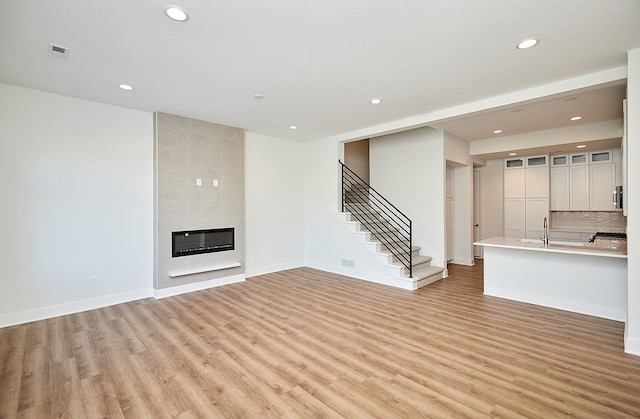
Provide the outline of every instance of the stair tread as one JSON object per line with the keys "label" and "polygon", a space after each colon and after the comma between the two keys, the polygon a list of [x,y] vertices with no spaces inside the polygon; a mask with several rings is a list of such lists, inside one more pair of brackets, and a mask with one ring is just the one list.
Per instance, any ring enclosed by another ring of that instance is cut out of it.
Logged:
{"label": "stair tread", "polygon": [[435,266],[430,266],[421,269],[415,270],[413,272],[413,280],[416,281],[438,274],[444,271],[444,268]]}
{"label": "stair tread", "polygon": [[[433,259],[431,256],[419,255],[414,255],[411,261],[414,268],[419,265],[421,265],[429,262]],[[398,258],[394,256],[392,261],[391,264],[397,266],[402,265],[400,266],[405,266]],[[390,253],[389,256],[393,256]]]}

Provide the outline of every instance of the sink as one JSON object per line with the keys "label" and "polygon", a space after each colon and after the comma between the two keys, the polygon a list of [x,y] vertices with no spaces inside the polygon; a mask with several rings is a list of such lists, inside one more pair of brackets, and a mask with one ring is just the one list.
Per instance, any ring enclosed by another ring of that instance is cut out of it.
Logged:
{"label": "sink", "polygon": [[[548,245],[563,246],[580,247],[584,247],[586,243],[578,242],[566,241],[562,241],[550,240]],[[521,242],[526,243],[530,243],[543,244],[543,241],[538,239],[520,239]]]}

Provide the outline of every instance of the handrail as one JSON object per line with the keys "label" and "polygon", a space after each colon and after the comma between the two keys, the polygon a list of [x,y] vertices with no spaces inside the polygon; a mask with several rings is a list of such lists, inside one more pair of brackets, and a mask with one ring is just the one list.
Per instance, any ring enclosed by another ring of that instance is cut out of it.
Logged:
{"label": "handrail", "polygon": [[412,222],[407,216],[347,166],[339,160],[341,166],[342,192],[342,212],[349,211],[353,217],[363,225],[376,239],[382,243],[409,272],[409,277],[413,277],[412,244]]}

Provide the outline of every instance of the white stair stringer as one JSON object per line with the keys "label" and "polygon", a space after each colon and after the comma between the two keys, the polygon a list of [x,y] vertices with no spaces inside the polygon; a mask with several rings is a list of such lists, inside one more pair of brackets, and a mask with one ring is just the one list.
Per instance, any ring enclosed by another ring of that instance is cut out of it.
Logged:
{"label": "white stair stringer", "polygon": [[348,212],[342,212],[337,214],[337,216],[343,224],[374,257],[396,280],[399,288],[415,290],[443,278],[444,268],[433,266],[431,264],[432,257],[421,255],[419,246],[412,246],[412,255],[413,277],[409,278],[409,270],[400,262],[367,229]]}

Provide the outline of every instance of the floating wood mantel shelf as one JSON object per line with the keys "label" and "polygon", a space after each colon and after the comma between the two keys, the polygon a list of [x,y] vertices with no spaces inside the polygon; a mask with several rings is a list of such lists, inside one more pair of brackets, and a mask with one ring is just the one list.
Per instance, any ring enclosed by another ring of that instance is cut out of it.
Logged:
{"label": "floating wood mantel shelf", "polygon": [[208,272],[227,269],[233,268],[242,266],[240,262],[229,262],[221,264],[196,267],[184,270],[174,271],[168,273],[171,278],[179,277],[189,275]]}

